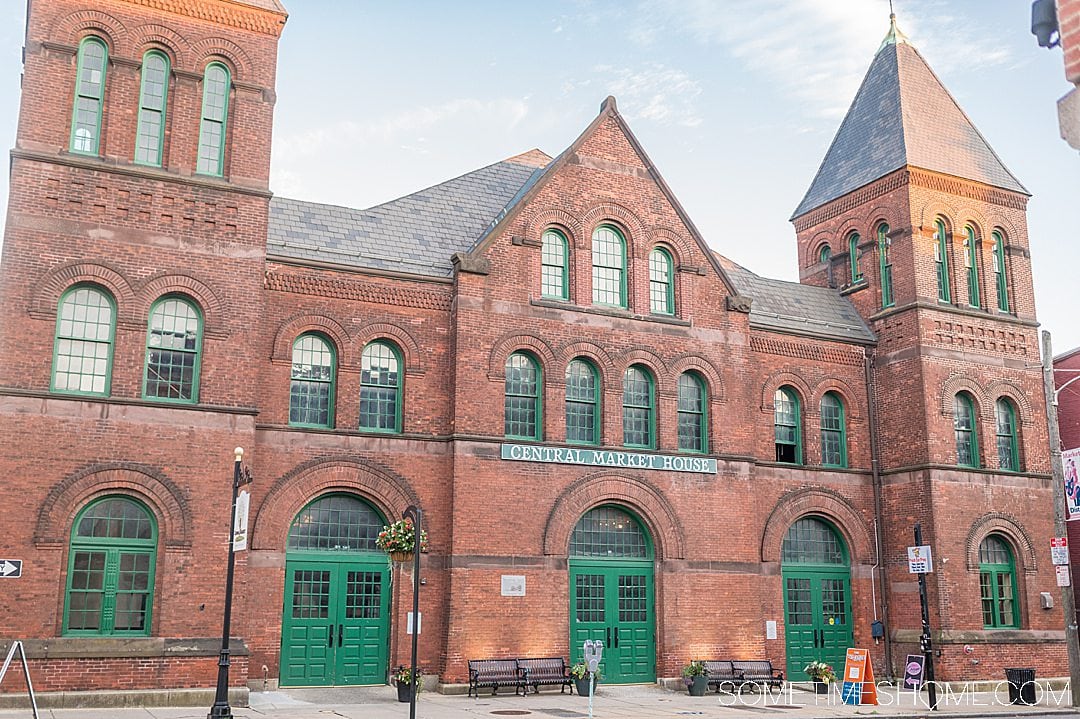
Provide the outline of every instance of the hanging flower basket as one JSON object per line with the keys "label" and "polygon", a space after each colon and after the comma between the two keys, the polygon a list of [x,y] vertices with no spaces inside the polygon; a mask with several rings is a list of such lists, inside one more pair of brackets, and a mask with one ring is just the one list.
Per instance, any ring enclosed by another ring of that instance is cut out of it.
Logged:
{"label": "hanging flower basket", "polygon": [[405,563],[412,562],[414,557],[414,552],[396,551],[391,551],[389,552],[391,560],[397,563]]}
{"label": "hanging flower basket", "polygon": [[[416,547],[414,526],[411,519],[402,519],[384,527],[376,539],[376,546],[390,554],[391,559],[395,562],[407,562],[412,560]],[[420,552],[426,552],[428,548],[426,531],[422,531],[420,539]]]}

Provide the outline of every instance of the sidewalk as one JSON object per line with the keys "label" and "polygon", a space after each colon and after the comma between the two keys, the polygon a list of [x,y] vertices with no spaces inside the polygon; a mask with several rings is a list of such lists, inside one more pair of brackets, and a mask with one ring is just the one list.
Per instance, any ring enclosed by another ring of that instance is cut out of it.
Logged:
{"label": "sidewalk", "polygon": [[[594,700],[594,716],[598,719],[647,719],[692,716],[720,718],[782,716],[797,719],[827,719],[871,715],[897,719],[901,717],[928,716],[925,693],[918,696],[883,687],[880,706],[847,706],[840,703],[838,693],[822,697],[795,687],[780,694],[735,696],[711,694],[699,698],[649,685],[601,686]],[[233,715],[247,719],[326,719],[330,717],[350,719],[401,719],[409,716],[408,704],[398,703],[394,687],[367,687],[359,688],[295,689],[271,692],[251,692],[249,708],[236,708]],[[417,706],[417,717],[424,719],[489,719],[502,716],[531,716],[535,719],[580,719],[588,716],[588,699],[549,690],[523,697],[511,694],[492,697],[483,693],[479,699],[458,695],[421,693]],[[1006,685],[999,692],[939,693],[939,714],[951,717],[992,717],[1074,715],[1068,691],[1038,691],[1039,705],[1032,706],[1009,705]],[[53,719],[205,719],[209,707],[39,710],[41,717]],[[25,709],[0,711],[0,719],[21,719],[32,716],[28,703]]]}

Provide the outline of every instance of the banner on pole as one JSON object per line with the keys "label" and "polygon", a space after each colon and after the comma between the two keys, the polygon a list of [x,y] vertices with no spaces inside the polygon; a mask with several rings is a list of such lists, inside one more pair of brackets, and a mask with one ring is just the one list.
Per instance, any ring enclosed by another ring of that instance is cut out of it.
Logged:
{"label": "banner on pole", "polygon": [[245,490],[239,493],[236,500],[236,504],[235,519],[233,531],[233,551],[241,551],[247,549],[248,527],[250,497],[250,493]]}
{"label": "banner on pole", "polygon": [[1062,451],[1062,462],[1064,474],[1064,480],[1066,504],[1066,520],[1080,519],[1080,447]]}

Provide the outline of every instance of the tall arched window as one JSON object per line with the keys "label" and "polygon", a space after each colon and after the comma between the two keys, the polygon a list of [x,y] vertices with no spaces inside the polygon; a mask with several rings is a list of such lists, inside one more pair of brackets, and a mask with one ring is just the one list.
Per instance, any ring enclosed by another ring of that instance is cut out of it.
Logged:
{"label": "tall arched window", "polygon": [[996,416],[996,439],[999,468],[1008,471],[1019,471],[1019,457],[1017,435],[1016,410],[1012,401],[1004,397],[1000,397],[995,404]]}
{"label": "tall arched window", "polygon": [[968,283],[968,297],[969,305],[973,307],[981,307],[977,245],[975,231],[971,226],[965,227],[964,252]]}
{"label": "tall arched window", "polygon": [[90,35],[82,40],[79,47],[75,95],[70,143],[70,151],[75,153],[95,155],[99,152],[108,50],[104,40]]}
{"label": "tall arched window", "polygon": [[203,80],[203,96],[198,153],[196,171],[201,174],[220,176],[223,174],[226,130],[230,84],[230,75],[228,69],[220,63],[213,62],[206,67]]}
{"label": "tall arched window", "polygon": [[1019,613],[1016,604],[1016,575],[1013,555],[1007,542],[999,535],[989,535],[980,543],[979,552],[980,590],[984,628],[1000,628],[1019,627]]}
{"label": "tall arched window", "polygon": [[548,230],[543,233],[542,240],[542,296],[559,299],[568,299],[568,244],[566,238],[559,232],[555,230]]}
{"label": "tall arched window", "polygon": [[1003,312],[1010,312],[1010,307],[1008,295],[1008,287],[1005,258],[1005,248],[1002,234],[995,230],[992,234],[994,267],[998,309]]}
{"label": "tall arched window", "polygon": [[621,307],[626,307],[626,249],[625,242],[620,232],[610,225],[601,225],[592,234],[592,260],[593,268],[592,277],[593,303]]}
{"label": "tall arched window", "polygon": [[153,517],[142,504],[126,497],[112,496],[95,501],[78,514],[72,529],[64,610],[64,635],[146,635],[150,634],[157,538],[156,524]]}
{"label": "tall arched window", "polygon": [[821,426],[822,464],[828,466],[847,467],[846,427],[843,403],[837,394],[833,392],[827,392],[822,398],[820,406]]}
{"label": "tall arched window", "polygon": [[598,444],[600,435],[599,428],[600,419],[599,404],[599,384],[596,370],[592,364],[582,359],[575,359],[568,364],[566,372],[566,439],[568,443],[583,444]]}
{"label": "tall arched window", "polygon": [[181,402],[197,402],[202,326],[202,315],[193,303],[181,297],[169,296],[156,301],[150,312],[143,397],[148,398]]}
{"label": "tall arched window", "polygon": [[623,383],[623,420],[624,446],[651,448],[655,446],[655,392],[654,381],[650,372],[640,365],[633,365],[626,370]]}
{"label": "tall arched window", "polygon": [[541,439],[542,416],[541,401],[541,373],[538,363],[530,355],[517,351],[508,357],[505,367],[504,422],[504,432],[507,437],[512,437],[537,440]]}
{"label": "tall arched window", "polygon": [[58,309],[53,361],[52,390],[62,392],[74,392],[107,396],[110,390],[112,357],[115,328],[115,307],[111,296],[96,287],[81,285],[67,290],[61,298]]}
{"label": "tall arched window", "polygon": [[828,263],[831,259],[831,250],[830,246],[826,244],[819,249],[818,258],[819,263]]}
{"label": "tall arched window", "polygon": [[665,250],[661,248],[655,248],[650,252],[649,259],[650,293],[650,312],[654,314],[674,314],[675,307],[673,277],[673,263],[671,255]]}
{"label": "tall arched window", "polygon": [[948,246],[946,226],[943,220],[939,218],[935,221],[934,248],[934,253],[938,287],[938,300],[944,302],[951,302],[951,291],[948,258]]}
{"label": "tall arched window", "polygon": [[971,467],[979,467],[979,456],[975,417],[975,406],[971,395],[965,392],[960,392],[955,396],[954,405],[954,425],[957,453],[957,462],[960,466]]}
{"label": "tall arched window", "polygon": [[400,355],[397,349],[389,343],[381,340],[369,343],[364,349],[361,356],[361,379],[359,428],[366,431],[381,432],[400,432],[402,425],[402,410],[400,361]]}
{"label": "tall arched window", "polygon": [[800,404],[798,396],[792,388],[786,386],[777,389],[774,395],[774,430],[776,462],[802,464]]}
{"label": "tall arched window", "polygon": [[860,237],[858,233],[852,232],[848,239],[849,262],[851,273],[851,280],[852,284],[859,282],[863,277],[859,264],[859,246]]}
{"label": "tall arched window", "polygon": [[165,127],[165,121],[169,80],[169,61],[165,54],[156,50],[146,52],[143,59],[138,121],[134,159],[136,163],[160,167],[162,163]]}
{"label": "tall arched window", "polygon": [[889,230],[888,224],[882,222],[877,229],[880,273],[882,308],[886,308],[894,305],[892,267],[890,253],[891,240],[888,236]]}
{"label": "tall arched window", "polygon": [[333,417],[335,370],[335,354],[329,342],[319,335],[310,333],[299,336],[293,344],[290,395],[289,423],[293,425],[319,427],[333,427]]}
{"label": "tall arched window", "polygon": [[678,389],[678,449],[682,451],[704,453],[708,451],[707,438],[707,395],[704,380],[696,372],[686,372],[679,376]]}

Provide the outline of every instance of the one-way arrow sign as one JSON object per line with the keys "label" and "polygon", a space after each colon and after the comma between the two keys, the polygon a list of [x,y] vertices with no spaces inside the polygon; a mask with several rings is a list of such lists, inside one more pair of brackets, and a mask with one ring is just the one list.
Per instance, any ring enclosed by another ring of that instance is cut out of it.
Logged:
{"label": "one-way arrow sign", "polygon": [[14,560],[0,559],[0,578],[20,578],[22,571],[22,560]]}

